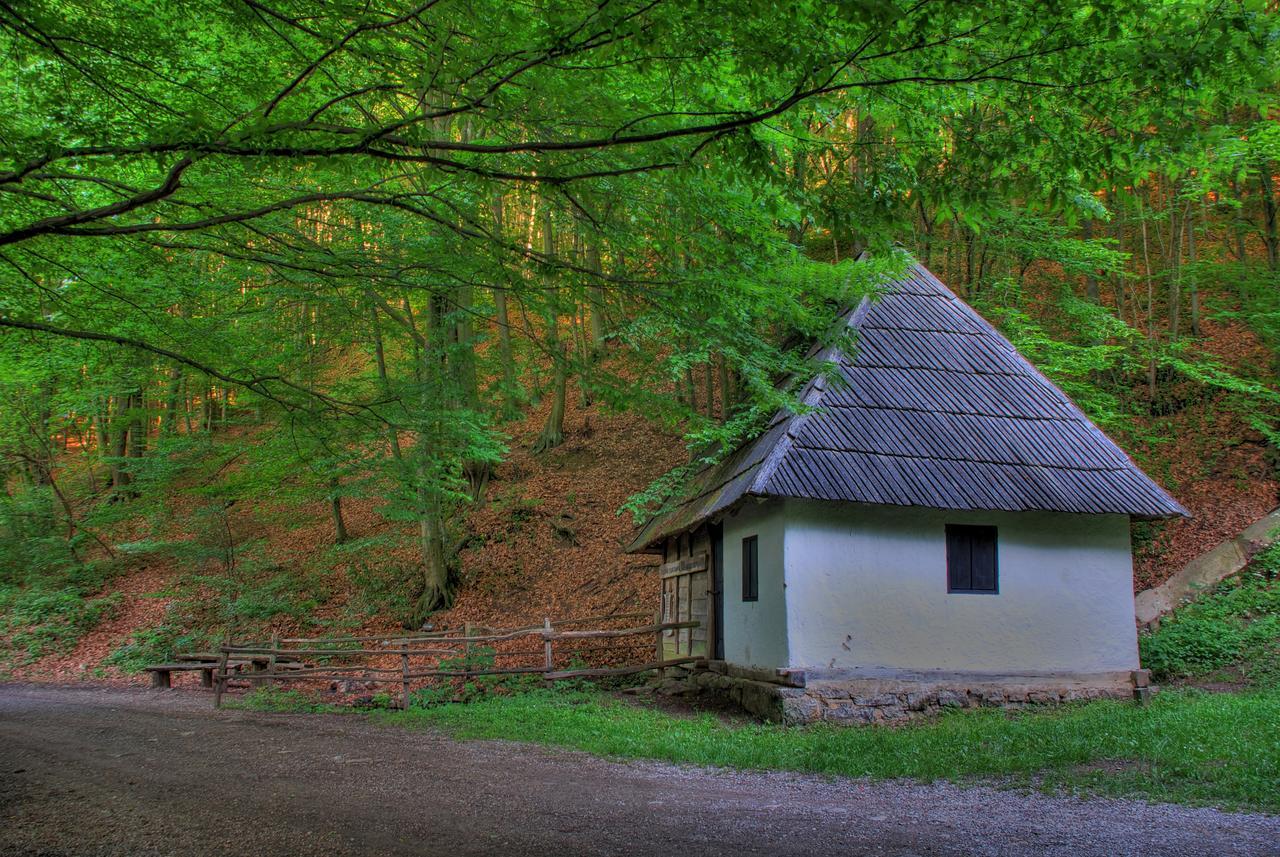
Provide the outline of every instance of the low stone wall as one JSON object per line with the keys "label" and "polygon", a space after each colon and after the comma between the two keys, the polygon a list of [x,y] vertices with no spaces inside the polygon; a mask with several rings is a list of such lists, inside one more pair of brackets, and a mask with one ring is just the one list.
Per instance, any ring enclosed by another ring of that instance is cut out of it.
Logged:
{"label": "low stone wall", "polygon": [[1135,686],[1127,676],[1110,675],[1094,678],[990,679],[930,681],[883,678],[812,679],[799,688],[711,671],[687,671],[680,675],[668,676],[659,690],[668,693],[717,695],[729,699],[754,715],[773,722],[800,725],[822,722],[851,725],[903,722],[957,708],[992,707],[1013,708],[1106,698],[1133,699]]}
{"label": "low stone wall", "polygon": [[1160,619],[1200,592],[1210,589],[1220,581],[1243,570],[1259,551],[1274,543],[1280,535],[1280,508],[1250,525],[1240,535],[1221,544],[1192,560],[1161,585],[1138,593],[1135,598],[1136,619],[1140,628],[1156,627]]}

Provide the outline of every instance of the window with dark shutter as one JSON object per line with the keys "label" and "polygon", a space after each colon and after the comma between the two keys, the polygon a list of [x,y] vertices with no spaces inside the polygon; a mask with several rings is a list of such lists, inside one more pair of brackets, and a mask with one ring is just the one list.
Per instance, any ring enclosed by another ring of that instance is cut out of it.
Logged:
{"label": "window with dark shutter", "polygon": [[946,545],[948,580],[948,593],[998,593],[997,529],[992,526],[946,525]]}
{"label": "window with dark shutter", "polygon": [[758,601],[758,550],[757,537],[753,535],[742,539],[742,601]]}

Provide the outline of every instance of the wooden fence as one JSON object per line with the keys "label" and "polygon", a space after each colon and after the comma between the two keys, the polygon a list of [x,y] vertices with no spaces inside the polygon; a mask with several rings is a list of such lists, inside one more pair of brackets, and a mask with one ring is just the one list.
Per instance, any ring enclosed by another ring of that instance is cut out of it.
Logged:
{"label": "wooden fence", "polygon": [[[274,638],[268,643],[228,643],[221,646],[214,676],[214,705],[219,707],[230,678],[246,679],[253,684],[267,682],[358,680],[399,686],[402,707],[409,708],[411,682],[427,679],[447,679],[494,675],[540,675],[546,682],[574,678],[620,676],[700,661],[696,656],[669,658],[663,652],[663,632],[699,627],[699,621],[662,622],[660,613],[651,624],[631,627],[566,630],[583,625],[646,617],[653,614],[635,613],[559,620],[544,619],[543,624],[508,630],[466,625],[461,636],[452,630],[399,636],[312,638]],[[652,656],[633,665],[620,666],[556,668],[557,657],[578,656],[591,651],[608,651],[615,654],[627,648],[645,648]],[[499,650],[497,644],[523,639],[541,639],[541,646],[535,649]],[[488,650],[494,660],[493,666],[471,668],[471,659],[479,650]],[[651,641],[635,644],[583,646],[593,641],[616,641],[633,637],[652,637]],[[254,661],[264,668],[248,673],[234,673],[234,665]],[[499,659],[537,660],[534,664],[497,665]],[[441,666],[441,660],[462,658],[462,667]],[[330,662],[311,667],[305,662],[323,659]],[[378,665],[369,661],[398,662],[396,666]]]}

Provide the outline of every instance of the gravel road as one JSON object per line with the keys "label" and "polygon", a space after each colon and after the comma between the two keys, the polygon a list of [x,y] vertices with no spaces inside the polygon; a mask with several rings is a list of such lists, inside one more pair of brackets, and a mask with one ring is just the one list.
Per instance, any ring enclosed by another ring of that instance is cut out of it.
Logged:
{"label": "gravel road", "polygon": [[613,854],[624,855],[957,855],[1280,855],[1280,818],[1114,800],[1077,800],[950,785],[855,781],[684,768],[650,763],[612,763],[581,754],[501,742],[459,742],[434,733],[400,731],[352,716],[283,715],[211,710],[209,696],[185,691],[0,685],[0,854],[27,855],[437,855]]}

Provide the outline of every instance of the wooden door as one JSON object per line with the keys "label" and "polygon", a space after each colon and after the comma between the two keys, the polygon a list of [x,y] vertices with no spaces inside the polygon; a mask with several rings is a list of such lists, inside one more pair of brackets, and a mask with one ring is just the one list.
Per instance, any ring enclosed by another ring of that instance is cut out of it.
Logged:
{"label": "wooden door", "polygon": [[700,623],[696,628],[673,629],[663,632],[663,652],[666,659],[689,657],[706,657],[708,653],[708,630],[710,622],[711,578],[708,557],[704,554],[667,563],[662,566],[661,611],[663,622],[683,622],[696,621]]}

